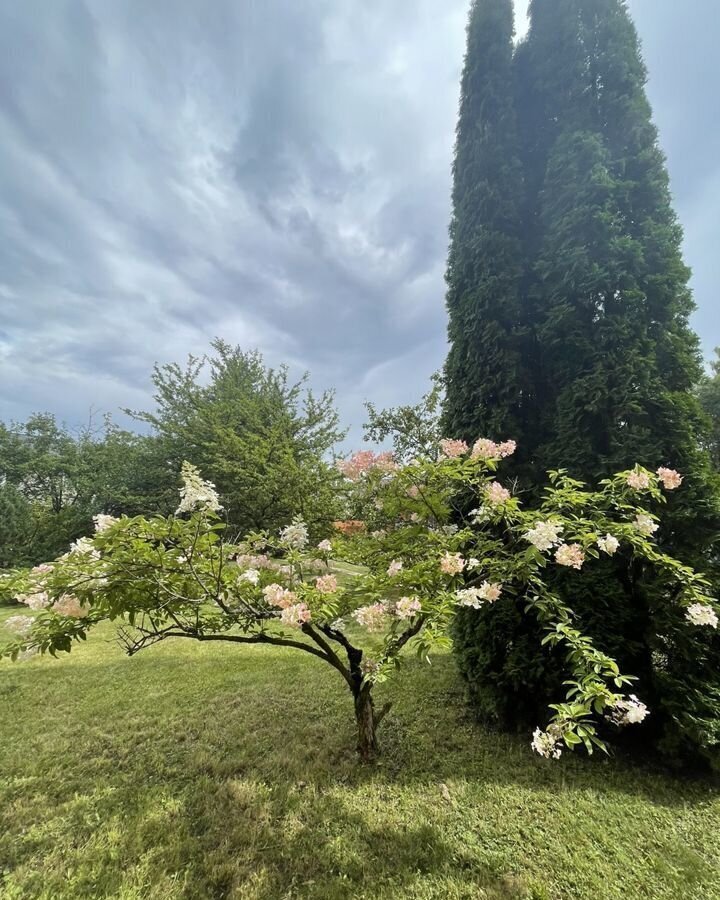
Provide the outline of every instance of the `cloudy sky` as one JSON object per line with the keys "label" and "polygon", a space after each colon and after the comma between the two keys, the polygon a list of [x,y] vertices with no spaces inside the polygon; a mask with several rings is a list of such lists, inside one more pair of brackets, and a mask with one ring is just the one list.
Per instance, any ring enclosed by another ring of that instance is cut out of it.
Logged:
{"label": "cloudy sky", "polygon": [[[444,269],[449,211],[450,169],[467,0],[27,0],[0,0],[0,420],[21,419],[34,410],[50,409],[72,425],[87,419],[89,409],[115,412],[119,406],[148,407],[151,365],[204,352],[213,336],[261,350],[269,361],[311,371],[314,386],[336,386],[341,410],[357,439],[365,398],[382,405],[417,399],[445,354]],[[699,310],[694,320],[707,355],[720,340],[715,289],[719,283],[720,119],[711,58],[720,38],[718,0],[631,0],[650,72],[649,90],[669,163]],[[526,28],[524,0],[519,0],[518,30]]]}

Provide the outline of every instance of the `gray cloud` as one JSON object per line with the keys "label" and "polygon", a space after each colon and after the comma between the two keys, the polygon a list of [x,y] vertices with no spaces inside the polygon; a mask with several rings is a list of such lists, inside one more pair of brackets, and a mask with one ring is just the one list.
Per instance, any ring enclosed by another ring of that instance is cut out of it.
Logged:
{"label": "gray cloud", "polygon": [[[297,372],[309,368],[318,387],[337,386],[342,411],[358,439],[364,398],[380,404],[406,402],[422,394],[429,374],[441,365],[445,350],[444,282],[452,150],[467,0],[373,0],[340,4],[331,0],[216,0],[206,5],[193,0],[53,0],[0,3],[0,419],[24,417],[34,409],[51,409],[72,423],[86,418],[88,409],[147,405],[151,365],[205,351],[213,335],[261,349],[272,364],[287,360]],[[708,0],[705,33],[682,45],[684,14],[671,0],[632,0],[651,73],[650,90],[668,156],[700,308],[696,321],[708,349],[720,340],[713,314],[714,258],[709,245],[719,230],[712,214],[720,187],[713,87],[704,81],[702,60],[719,28]]]}

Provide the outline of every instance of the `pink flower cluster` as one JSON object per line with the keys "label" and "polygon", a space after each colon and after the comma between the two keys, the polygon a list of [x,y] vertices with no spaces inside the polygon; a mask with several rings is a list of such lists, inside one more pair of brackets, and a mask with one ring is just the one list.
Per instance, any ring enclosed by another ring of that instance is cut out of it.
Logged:
{"label": "pink flower cluster", "polygon": [[263,594],[268,604],[282,609],[288,608],[296,603],[297,597],[295,593],[276,583],[274,583],[266,586],[263,590]]}
{"label": "pink flower cluster", "polygon": [[335,593],[338,589],[338,584],[336,576],[333,574],[327,574],[317,578],[315,584],[316,588],[320,593],[327,594]]}
{"label": "pink flower cluster", "polygon": [[585,555],[580,544],[561,544],[555,552],[555,559],[558,564],[580,570],[585,560]]}
{"label": "pink flower cluster", "polygon": [[81,604],[79,600],[74,595],[64,595],[52,605],[52,611],[56,612],[62,615],[75,618],[80,618],[86,616],[89,610]]}
{"label": "pink flower cluster", "polygon": [[675,490],[681,486],[683,478],[676,470],[664,467],[659,467],[657,470],[657,475],[666,490]]}
{"label": "pink flower cluster", "polygon": [[456,458],[465,454],[469,449],[468,445],[465,441],[452,439],[442,439],[439,444],[442,456],[449,458]]}
{"label": "pink flower cluster", "polygon": [[447,575],[455,575],[461,573],[465,566],[465,562],[460,553],[453,554],[446,552],[441,559],[440,564],[440,568],[443,573]]}
{"label": "pink flower cluster", "polygon": [[400,619],[411,619],[422,610],[420,600],[416,597],[401,597],[395,604],[394,613]]}
{"label": "pink flower cluster", "polygon": [[374,604],[356,609],[353,613],[353,616],[359,624],[370,631],[375,632],[383,630],[386,625],[388,611],[386,605],[378,602]]}
{"label": "pink flower cluster", "polygon": [[371,450],[355,452],[348,460],[339,460],[336,464],[338,471],[346,478],[352,481],[356,481],[373,469],[383,472],[389,472],[396,469],[397,465],[391,452],[383,452],[377,455]]}
{"label": "pink flower cluster", "polygon": [[495,481],[485,488],[485,496],[487,500],[491,505],[496,506],[502,505],[508,501],[511,496],[510,491],[503,487],[499,482]]}
{"label": "pink flower cluster", "polygon": [[309,609],[305,603],[299,603],[283,608],[280,618],[281,624],[290,627],[299,628],[305,623],[311,621],[311,614]]}
{"label": "pink flower cluster", "polygon": [[510,440],[501,443],[497,443],[487,438],[481,438],[476,441],[472,449],[472,458],[489,459],[501,459],[512,455],[515,451],[517,446],[515,441]]}

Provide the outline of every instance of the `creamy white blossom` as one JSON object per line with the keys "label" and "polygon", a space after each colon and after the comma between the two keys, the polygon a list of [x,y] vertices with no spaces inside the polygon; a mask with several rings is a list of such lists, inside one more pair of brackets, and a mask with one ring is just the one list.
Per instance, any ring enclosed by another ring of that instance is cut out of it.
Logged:
{"label": "creamy white blossom", "polygon": [[477,609],[481,608],[484,602],[483,598],[480,597],[480,591],[478,587],[469,587],[467,588],[460,589],[455,592],[456,599],[460,605]]}
{"label": "creamy white blossom", "polygon": [[318,543],[317,548],[319,550],[322,552],[327,553],[331,552],[332,548],[332,544],[330,540],[326,539]]}
{"label": "creamy white blossom", "polygon": [[550,549],[556,544],[560,542],[560,535],[563,530],[563,526],[550,521],[538,521],[534,527],[526,532],[523,537],[539,550],[544,552]]}
{"label": "creamy white blossom", "polygon": [[184,462],[181,471],[183,485],[180,490],[180,503],[176,511],[176,515],[201,509],[217,512],[222,508],[214,484],[201,478],[199,470],[189,462]]}
{"label": "creamy white blossom", "polygon": [[543,757],[556,759],[560,758],[562,751],[562,736],[559,727],[551,724],[545,733],[539,727],[535,731],[531,742],[531,746],[534,751]]}
{"label": "creamy white blossom", "polygon": [[645,490],[649,488],[650,484],[650,478],[647,473],[638,470],[634,470],[627,475],[626,480],[627,484],[634,490]]}
{"label": "creamy white blossom", "polygon": [[399,574],[403,567],[403,562],[400,560],[392,560],[388,567],[387,572],[388,577],[394,577]]}
{"label": "creamy white blossom", "polygon": [[34,610],[38,610],[46,608],[51,604],[50,596],[45,591],[38,591],[32,594],[20,595],[15,599]]}
{"label": "creamy white blossom", "polygon": [[619,540],[609,533],[597,540],[597,544],[600,550],[609,555],[614,555],[619,546]]}
{"label": "creamy white blossom", "polygon": [[610,713],[610,717],[616,724],[621,725],[636,724],[642,722],[649,713],[647,706],[640,701],[635,695],[631,695],[628,699],[616,701]]}
{"label": "creamy white blossom", "polygon": [[92,556],[95,560],[100,558],[100,554],[94,546],[92,539],[87,537],[82,537],[71,544],[70,553],[75,553]]}
{"label": "creamy white blossom", "polygon": [[653,535],[658,530],[659,526],[650,515],[641,513],[636,515],[635,526],[640,532],[648,536]]}
{"label": "creamy white blossom", "polygon": [[100,533],[106,530],[118,521],[118,519],[112,515],[102,514],[98,514],[93,517],[95,532]]}
{"label": "creamy white blossom", "polygon": [[254,585],[258,584],[260,576],[260,572],[256,569],[248,569],[239,576],[239,581],[246,581]]}
{"label": "creamy white blossom", "polygon": [[281,541],[291,548],[301,550],[307,546],[308,540],[308,532],[307,527],[302,520],[297,519],[290,525],[281,530],[280,535]]}
{"label": "creamy white blossom", "polygon": [[717,629],[718,625],[718,616],[714,609],[710,605],[701,603],[696,603],[689,606],[686,611],[686,617],[692,624],[702,626],[708,626]]}

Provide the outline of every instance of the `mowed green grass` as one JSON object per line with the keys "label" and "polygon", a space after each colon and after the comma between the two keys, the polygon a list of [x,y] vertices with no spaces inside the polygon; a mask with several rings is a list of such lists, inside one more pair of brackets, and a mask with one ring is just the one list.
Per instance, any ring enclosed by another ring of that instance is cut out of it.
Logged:
{"label": "mowed green grass", "polygon": [[[709,783],[675,780],[619,762],[570,757],[553,764],[532,756],[527,740],[483,732],[468,719],[451,659],[441,656],[431,667],[411,660],[405,672],[378,693],[396,704],[382,726],[383,759],[376,767],[362,767],[356,762],[351,704],[339,677],[320,662],[291,650],[169,642],[127,659],[113,642],[109,627],[62,659],[37,658],[23,664],[0,663],[0,897],[5,898],[144,898],[444,898],[624,898],[720,898],[720,797]],[[18,610],[0,610],[1,620]]]}

